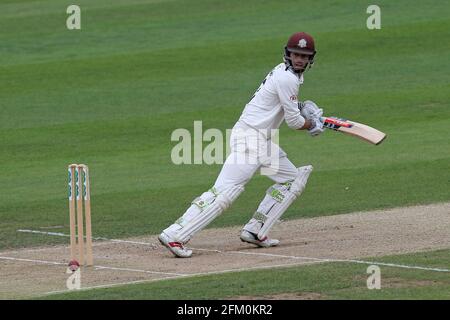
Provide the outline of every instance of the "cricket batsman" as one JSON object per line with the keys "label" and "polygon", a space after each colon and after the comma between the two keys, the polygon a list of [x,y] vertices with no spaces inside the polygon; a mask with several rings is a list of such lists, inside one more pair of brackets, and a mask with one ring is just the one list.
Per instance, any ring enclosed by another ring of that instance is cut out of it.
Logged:
{"label": "cricket batsman", "polygon": [[324,131],[323,124],[320,119],[324,111],[311,101],[298,102],[299,87],[304,82],[303,73],[313,65],[316,52],[313,37],[303,31],[290,36],[284,50],[284,62],[279,64],[268,74],[244,109],[239,119],[232,129],[230,140],[230,152],[213,187],[192,201],[191,205],[182,216],[159,235],[159,241],[177,257],[187,258],[192,256],[192,251],[184,246],[197,232],[203,229],[231,205],[244,190],[246,184],[258,169],[265,170],[266,174],[274,183],[267,191],[253,216],[243,228],[240,235],[240,240],[262,247],[270,247],[279,245],[279,240],[269,238],[268,234],[276,222],[294,201],[300,196],[306,185],[309,176],[313,168],[311,165],[296,167],[288,158],[286,153],[272,141],[273,133],[284,121],[293,130],[307,130],[311,136],[317,136]]}

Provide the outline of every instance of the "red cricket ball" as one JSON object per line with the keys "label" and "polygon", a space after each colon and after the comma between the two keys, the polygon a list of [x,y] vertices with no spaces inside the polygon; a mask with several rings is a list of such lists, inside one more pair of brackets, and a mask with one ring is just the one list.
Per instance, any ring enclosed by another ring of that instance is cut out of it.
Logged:
{"label": "red cricket ball", "polygon": [[79,262],[75,260],[71,260],[68,265],[70,270],[73,272],[75,272],[80,266]]}

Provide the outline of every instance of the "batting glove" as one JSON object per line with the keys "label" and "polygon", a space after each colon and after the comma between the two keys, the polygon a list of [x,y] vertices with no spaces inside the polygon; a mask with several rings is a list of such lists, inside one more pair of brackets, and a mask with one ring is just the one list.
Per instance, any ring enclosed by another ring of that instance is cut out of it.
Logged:
{"label": "batting glove", "polygon": [[300,110],[301,115],[305,118],[307,119],[320,118],[323,114],[323,109],[319,108],[314,102],[308,100],[303,102],[299,102],[298,106]]}
{"label": "batting glove", "polygon": [[310,118],[311,123],[311,127],[308,131],[312,137],[317,136],[321,134],[324,130],[324,128],[323,124],[320,120],[320,118],[312,118],[311,120]]}

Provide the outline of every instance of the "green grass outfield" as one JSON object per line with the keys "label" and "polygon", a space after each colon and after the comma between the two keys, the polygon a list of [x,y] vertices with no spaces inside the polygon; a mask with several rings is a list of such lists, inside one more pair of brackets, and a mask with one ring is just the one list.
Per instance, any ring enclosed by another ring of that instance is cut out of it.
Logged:
{"label": "green grass outfield", "polygon": [[[313,164],[315,169],[304,196],[285,213],[287,218],[308,217],[449,200],[450,162],[449,53],[450,7],[443,1],[379,1],[382,11],[382,30],[366,30],[366,5],[358,1],[307,1],[300,6],[294,1],[161,1],[126,0],[110,1],[78,0],[82,10],[82,31],[68,31],[65,26],[67,1],[3,1],[0,5],[0,118],[1,179],[0,188],[0,249],[58,243],[67,240],[15,233],[17,229],[39,229],[62,226],[51,231],[68,232],[66,168],[69,163],[87,163],[91,170],[93,226],[94,234],[107,237],[122,237],[157,233],[180,215],[191,200],[211,186],[220,170],[220,165],[172,165],[170,158],[171,150],[176,143],[169,140],[175,128],[192,129],[194,120],[203,120],[203,127],[224,130],[233,126],[244,106],[268,71],[281,60],[282,49],[289,34],[304,29],[315,36],[318,50],[316,66],[305,76],[300,98],[314,100],[326,110],[326,114],[346,117],[369,124],[389,133],[386,142],[377,147],[331,132],[313,140],[305,133],[282,128],[280,143],[296,165]],[[255,209],[271,181],[258,175],[249,183],[246,191],[228,212],[214,222],[213,227],[243,224]]]}
{"label": "green grass outfield", "polygon": [[94,289],[46,296],[41,299],[133,299],[172,300],[207,299],[221,299],[257,296],[261,298],[283,294],[288,294],[292,297],[313,297],[317,299],[450,299],[450,280],[448,268],[450,264],[450,249],[430,252],[395,256],[363,260],[411,266],[419,266],[437,269],[447,267],[447,272],[441,272],[425,270],[407,269],[380,265],[381,283],[381,290],[367,289],[367,269],[369,265],[337,262],[316,264],[307,266],[289,267],[270,270],[261,270],[203,276],[197,276],[184,279],[175,279],[98,289]]}
{"label": "green grass outfield", "polygon": [[[66,7],[72,2],[59,0],[37,1],[1,1],[0,8],[0,151],[1,174],[0,193],[0,249],[60,243],[68,240],[35,235],[17,234],[16,229],[30,229],[58,231],[68,233],[67,164],[87,163],[91,170],[93,235],[116,238],[157,233],[180,215],[192,199],[212,186],[221,165],[173,165],[169,157],[174,144],[169,136],[177,128],[192,129],[194,120],[203,120],[203,128],[231,128],[254,91],[270,69],[281,61],[282,50],[289,35],[303,29],[315,36],[318,53],[316,66],[306,74],[300,98],[315,100],[330,115],[336,115],[367,123],[388,133],[386,142],[376,147],[329,131],[314,140],[304,133],[282,128],[280,142],[296,165],[311,163],[316,167],[305,194],[286,213],[287,218],[309,217],[380,208],[448,201],[450,178],[450,112],[449,23],[450,7],[444,1],[379,1],[382,11],[382,30],[366,30],[367,5],[357,1],[305,1],[300,7],[297,1],[199,1],[81,0],[77,2],[82,7],[82,31],[66,30]],[[228,212],[214,222],[214,227],[243,224],[253,212],[271,181],[263,177],[255,177],[247,186],[246,191]]]}

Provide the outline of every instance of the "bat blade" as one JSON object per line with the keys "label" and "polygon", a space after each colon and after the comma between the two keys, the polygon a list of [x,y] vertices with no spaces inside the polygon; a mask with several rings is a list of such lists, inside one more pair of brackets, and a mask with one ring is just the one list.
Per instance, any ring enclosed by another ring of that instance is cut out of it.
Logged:
{"label": "bat blade", "polygon": [[321,117],[321,120],[326,128],[341,132],[350,135],[357,137],[363,140],[376,145],[380,144],[387,137],[386,134],[374,128],[367,125],[352,121],[344,119],[333,117]]}

